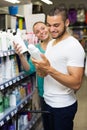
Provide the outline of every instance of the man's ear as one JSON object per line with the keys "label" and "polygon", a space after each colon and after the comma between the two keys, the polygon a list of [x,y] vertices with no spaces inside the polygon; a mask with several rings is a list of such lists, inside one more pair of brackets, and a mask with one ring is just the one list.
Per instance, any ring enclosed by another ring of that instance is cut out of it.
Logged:
{"label": "man's ear", "polygon": [[69,19],[66,19],[65,26],[68,27],[70,22],[69,23]]}

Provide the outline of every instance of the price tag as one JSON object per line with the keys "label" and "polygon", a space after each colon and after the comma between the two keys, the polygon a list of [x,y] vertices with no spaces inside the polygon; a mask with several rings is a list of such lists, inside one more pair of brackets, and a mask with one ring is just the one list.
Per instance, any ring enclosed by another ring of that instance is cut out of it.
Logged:
{"label": "price tag", "polygon": [[15,51],[11,50],[11,54],[14,54],[14,52]]}
{"label": "price tag", "polygon": [[10,118],[8,115],[6,118],[7,122]]}
{"label": "price tag", "polygon": [[11,112],[11,116],[13,117],[14,116],[14,112]]}
{"label": "price tag", "polygon": [[10,51],[8,51],[8,55],[10,55]]}
{"label": "price tag", "polygon": [[4,90],[4,85],[0,86],[1,91],[3,88]]}
{"label": "price tag", "polygon": [[4,121],[1,121],[0,124],[0,126],[4,125]]}
{"label": "price tag", "polygon": [[12,81],[11,82],[10,80],[9,85],[12,85]]}
{"label": "price tag", "polygon": [[10,85],[7,83],[6,82],[5,87],[8,87]]}
{"label": "price tag", "polygon": [[26,100],[25,103],[26,104],[29,102]]}
{"label": "price tag", "polygon": [[15,80],[14,78],[13,83],[16,83],[16,79]]}
{"label": "price tag", "polygon": [[23,76],[21,76],[21,79],[23,79]]}
{"label": "price tag", "polygon": [[15,110],[15,115],[17,112],[17,110]]}
{"label": "price tag", "polygon": [[21,108],[23,108],[23,104],[21,104]]}
{"label": "price tag", "polygon": [[4,52],[3,55],[6,56],[7,56],[7,52]]}
{"label": "price tag", "polygon": [[17,77],[18,82],[20,79],[20,77]]}

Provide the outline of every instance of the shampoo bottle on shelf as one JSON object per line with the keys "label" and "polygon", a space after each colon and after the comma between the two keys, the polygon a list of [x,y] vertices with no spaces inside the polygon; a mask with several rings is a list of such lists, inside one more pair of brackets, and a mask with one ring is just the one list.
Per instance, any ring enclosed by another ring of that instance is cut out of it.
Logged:
{"label": "shampoo bottle on shelf", "polygon": [[2,31],[1,36],[1,50],[3,51],[7,51],[8,49],[7,40],[6,39],[7,35],[6,31]]}
{"label": "shampoo bottle on shelf", "polygon": [[7,40],[8,50],[12,50],[13,48],[13,32],[12,34],[11,29],[7,29],[7,38],[6,36]]}
{"label": "shampoo bottle on shelf", "polygon": [[2,58],[0,56],[0,83],[4,82],[3,81],[2,72]]}
{"label": "shampoo bottle on shelf", "polygon": [[10,97],[8,93],[5,93],[4,98],[4,109],[10,108],[8,107],[10,106],[9,101]]}
{"label": "shampoo bottle on shelf", "polygon": [[16,106],[16,97],[15,90],[11,92],[13,93],[10,94],[10,107],[15,106]]}
{"label": "shampoo bottle on shelf", "polygon": [[0,117],[4,114],[4,110],[3,103],[3,95],[0,91]]}
{"label": "shampoo bottle on shelf", "polygon": [[37,60],[42,60],[41,56],[40,55],[41,53],[37,47],[34,46],[36,45],[30,44],[28,46],[28,52],[30,53],[31,57],[36,59]]}

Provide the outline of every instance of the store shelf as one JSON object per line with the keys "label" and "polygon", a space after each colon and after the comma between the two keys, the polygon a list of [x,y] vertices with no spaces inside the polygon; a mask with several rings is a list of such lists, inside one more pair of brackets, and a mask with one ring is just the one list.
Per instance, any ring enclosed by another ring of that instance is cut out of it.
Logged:
{"label": "store shelf", "polygon": [[15,54],[15,51],[13,50],[9,50],[7,51],[0,51],[0,57],[2,57]]}
{"label": "store shelf", "polygon": [[[3,76],[2,77],[0,83],[0,90],[4,97],[4,93],[7,93],[11,87],[11,91],[13,91],[13,88],[18,87],[19,87],[20,83],[26,82],[24,81],[26,80],[32,83],[30,84],[32,85],[30,89],[28,90],[28,94],[25,94],[24,98],[21,99],[21,97],[18,103],[14,106],[10,106],[10,107],[6,109],[4,107],[4,111],[0,113],[0,128],[1,128],[8,122],[18,115],[19,112],[26,107],[29,102],[30,100],[31,102],[33,91],[34,93],[34,86],[36,82],[36,80],[35,73],[31,74],[32,75],[27,74],[23,71],[21,72],[13,77],[9,76],[10,77],[6,76],[7,77]],[[15,56],[16,55],[14,50],[2,51],[0,49],[0,55],[2,62],[4,58],[5,59],[10,56],[13,55]],[[30,126],[29,124],[28,128],[33,126],[33,125],[38,118],[37,113],[36,116],[32,117],[32,119],[33,120],[29,121]],[[18,62],[17,64],[19,65]],[[9,67],[9,64],[8,65]],[[8,72],[9,74],[9,71]],[[3,78],[4,77],[6,78]],[[16,122],[16,119],[15,120]]]}
{"label": "store shelf", "polygon": [[31,99],[31,97],[33,93],[34,92],[31,93],[22,100],[15,106],[9,108],[5,110],[3,115],[1,116],[0,117],[0,126],[4,125],[6,122],[7,121],[9,120],[19,111],[28,103],[29,99]]}
{"label": "store shelf", "polygon": [[29,130],[34,126],[37,121],[41,116],[41,114],[39,112],[38,114],[34,114],[32,118],[29,122],[28,125],[23,125],[23,130],[27,130],[28,129]]}
{"label": "store shelf", "polygon": [[6,88],[19,81],[28,76],[28,75],[25,74],[25,72],[21,72],[18,76],[15,77],[10,79],[11,80],[7,80],[1,83],[0,84],[0,90],[2,90]]}
{"label": "store shelf", "polygon": [[13,117],[17,112],[16,108],[15,107],[11,107],[7,109],[5,109],[7,110],[3,112],[5,113],[1,116],[0,117],[0,126],[4,125],[6,121],[7,121]]}
{"label": "store shelf", "polygon": [[87,25],[70,25],[69,28],[72,29],[78,29],[78,30],[87,28]]}

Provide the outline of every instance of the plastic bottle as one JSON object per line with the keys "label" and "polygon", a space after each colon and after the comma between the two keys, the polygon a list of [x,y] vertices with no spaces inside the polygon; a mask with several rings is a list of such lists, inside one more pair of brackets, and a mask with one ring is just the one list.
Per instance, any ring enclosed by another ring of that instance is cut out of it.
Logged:
{"label": "plastic bottle", "polygon": [[7,39],[8,50],[12,50],[13,48],[13,32],[12,34],[11,29],[8,29],[7,31],[7,35],[6,39]]}
{"label": "plastic bottle", "polygon": [[2,57],[1,60],[1,68],[2,78],[3,82],[6,81],[6,57]]}
{"label": "plastic bottle", "polygon": [[0,52],[2,49],[2,35],[0,30]]}
{"label": "plastic bottle", "polygon": [[18,104],[21,100],[20,92],[19,92],[18,88],[15,88],[16,100],[16,105],[18,105]]}
{"label": "plastic bottle", "polygon": [[31,45],[28,45],[28,50],[32,58],[35,58],[37,60],[42,60],[41,56],[40,55],[41,53],[37,47],[36,48],[33,44],[29,44]]}
{"label": "plastic bottle", "polygon": [[4,96],[4,109],[5,109],[9,108],[10,104],[9,103],[9,98],[10,98],[7,92]]}
{"label": "plastic bottle", "polygon": [[0,83],[4,82],[3,81],[2,72],[2,58],[0,56]]}
{"label": "plastic bottle", "polygon": [[10,107],[15,106],[16,106],[16,97],[15,90],[11,92],[13,93],[10,94]]}
{"label": "plastic bottle", "polygon": [[9,130],[15,130],[15,125],[13,124],[9,126]]}
{"label": "plastic bottle", "polygon": [[5,75],[7,80],[12,78],[11,73],[11,61],[9,56],[6,57],[5,67],[5,71],[6,75]]}
{"label": "plastic bottle", "polygon": [[21,36],[20,28],[19,30],[18,28],[17,33],[14,37],[13,40],[14,42],[19,44],[20,46],[21,44],[22,49],[21,53],[23,53],[27,51],[27,48]]}
{"label": "plastic bottle", "polygon": [[1,34],[1,43],[2,51],[7,51],[8,49],[8,47],[6,39],[6,35],[7,35],[6,31],[3,31]]}
{"label": "plastic bottle", "polygon": [[1,117],[4,113],[3,100],[3,96],[1,92],[0,93],[0,115]]}

